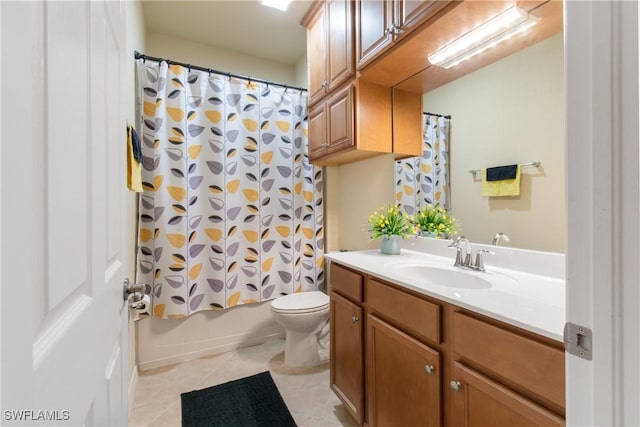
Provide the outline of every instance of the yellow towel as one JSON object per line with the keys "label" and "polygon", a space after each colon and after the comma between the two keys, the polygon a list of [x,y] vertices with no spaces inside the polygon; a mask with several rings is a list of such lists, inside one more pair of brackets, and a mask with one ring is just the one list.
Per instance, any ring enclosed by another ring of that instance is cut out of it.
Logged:
{"label": "yellow towel", "polygon": [[520,194],[521,168],[518,164],[516,172],[516,177],[513,179],[494,181],[486,181],[486,169],[482,169],[482,196],[486,196],[490,197],[494,196],[519,196]]}
{"label": "yellow towel", "polygon": [[133,153],[132,130],[131,126],[127,124],[127,185],[130,190],[137,192],[143,192],[142,181],[142,171],[141,169],[142,165],[134,157]]}

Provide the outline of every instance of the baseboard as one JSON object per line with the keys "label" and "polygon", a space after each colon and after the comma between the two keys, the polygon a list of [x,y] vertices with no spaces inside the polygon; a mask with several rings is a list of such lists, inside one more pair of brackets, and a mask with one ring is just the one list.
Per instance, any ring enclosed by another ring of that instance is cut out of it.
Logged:
{"label": "baseboard", "polygon": [[139,377],[138,368],[138,366],[134,366],[134,368],[130,378],[128,390],[128,405],[129,413],[130,413],[133,403],[136,389]]}
{"label": "baseboard", "polygon": [[186,361],[209,356],[226,352],[249,346],[258,345],[270,340],[285,337],[284,331],[281,330],[273,331],[258,336],[254,333],[241,334],[230,337],[225,337],[224,341],[212,346],[195,351],[175,355],[161,359],[157,359],[139,363],[138,368],[142,371],[144,371]]}

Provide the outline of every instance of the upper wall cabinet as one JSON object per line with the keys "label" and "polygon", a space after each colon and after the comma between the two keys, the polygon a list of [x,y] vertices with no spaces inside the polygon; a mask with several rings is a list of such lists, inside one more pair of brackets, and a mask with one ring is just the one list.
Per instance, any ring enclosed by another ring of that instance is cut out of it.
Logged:
{"label": "upper wall cabinet", "polygon": [[436,0],[409,1],[405,0],[381,0],[377,1],[357,0],[355,4],[356,8],[355,14],[356,30],[356,56],[357,68],[361,69],[377,57],[394,43],[406,36],[415,28],[426,21],[449,3],[448,1]]}
{"label": "upper wall cabinet", "polygon": [[314,60],[308,61],[309,105],[313,105],[354,76],[354,47],[353,2],[346,0],[328,0],[317,2],[312,6],[302,22],[307,28],[307,55]]}

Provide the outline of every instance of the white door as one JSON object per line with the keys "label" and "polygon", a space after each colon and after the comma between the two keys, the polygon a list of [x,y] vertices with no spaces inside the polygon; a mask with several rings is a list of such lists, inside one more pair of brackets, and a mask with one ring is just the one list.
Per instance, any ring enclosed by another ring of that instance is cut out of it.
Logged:
{"label": "white door", "polygon": [[129,262],[123,258],[123,198],[125,194],[125,121],[123,113],[122,74],[124,59],[124,18],[120,1],[63,2],[1,1],[0,5],[2,54],[1,83],[1,213],[2,415],[2,425],[127,425],[127,311],[121,297],[125,263]]}
{"label": "white door", "polygon": [[565,1],[565,40],[568,182],[567,321],[593,329],[593,360],[585,360],[567,353],[567,426],[640,426],[640,285],[640,212],[638,75],[638,3],[634,1]]}

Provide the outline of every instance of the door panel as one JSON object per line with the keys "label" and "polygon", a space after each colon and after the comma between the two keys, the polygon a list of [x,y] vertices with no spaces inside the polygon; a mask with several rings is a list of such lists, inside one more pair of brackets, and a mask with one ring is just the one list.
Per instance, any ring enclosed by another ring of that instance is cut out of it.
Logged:
{"label": "door panel", "polygon": [[357,68],[362,67],[377,54],[383,50],[392,42],[393,36],[391,29],[393,22],[393,13],[392,8],[393,0],[385,0],[375,1],[361,0],[356,2],[356,56]]}
{"label": "door panel", "polygon": [[330,381],[331,389],[347,404],[346,408],[356,421],[358,425],[362,425],[363,421],[364,397],[364,385],[363,378],[364,374],[363,359],[363,312],[362,308],[352,303],[335,292],[331,292],[330,329],[331,340],[331,362]]}
{"label": "door panel", "polygon": [[126,261],[123,254],[123,199],[126,192],[124,172],[125,139],[123,110],[124,18],[120,2],[2,2],[0,15],[2,20],[2,151],[1,166],[2,186],[2,281],[13,285],[2,287],[2,306],[3,368],[2,385],[3,423],[47,421],[42,424],[126,425],[127,327],[128,314],[121,296]]}
{"label": "door panel", "polygon": [[374,316],[367,315],[367,347],[366,366],[368,420],[372,426],[441,426],[441,376],[440,353]]}
{"label": "door panel", "polygon": [[459,391],[446,390],[452,394],[452,425],[472,427],[531,426],[560,427],[565,425],[564,419],[479,373],[455,361],[452,372],[452,379],[460,383]]}

